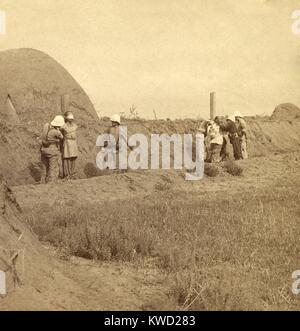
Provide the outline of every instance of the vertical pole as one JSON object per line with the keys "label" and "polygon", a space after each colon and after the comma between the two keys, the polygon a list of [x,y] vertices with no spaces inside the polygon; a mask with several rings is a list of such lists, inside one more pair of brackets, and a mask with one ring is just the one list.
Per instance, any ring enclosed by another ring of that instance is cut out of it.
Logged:
{"label": "vertical pole", "polygon": [[213,120],[215,118],[216,114],[216,94],[215,92],[211,92],[210,95],[210,119]]}
{"label": "vertical pole", "polygon": [[62,96],[61,99],[61,106],[62,114],[64,114],[67,110],[68,112],[69,106],[69,101],[70,99],[68,94],[66,94]]}

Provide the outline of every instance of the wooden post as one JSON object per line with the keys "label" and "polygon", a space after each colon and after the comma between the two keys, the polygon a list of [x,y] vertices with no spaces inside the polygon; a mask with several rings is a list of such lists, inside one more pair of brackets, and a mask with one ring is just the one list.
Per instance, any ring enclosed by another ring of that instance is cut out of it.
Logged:
{"label": "wooden post", "polygon": [[210,119],[213,120],[216,116],[216,94],[215,92],[211,92],[210,95]]}
{"label": "wooden post", "polygon": [[63,95],[62,94],[61,101],[61,106],[62,114],[63,114],[68,111],[69,108],[70,96],[67,94]]}

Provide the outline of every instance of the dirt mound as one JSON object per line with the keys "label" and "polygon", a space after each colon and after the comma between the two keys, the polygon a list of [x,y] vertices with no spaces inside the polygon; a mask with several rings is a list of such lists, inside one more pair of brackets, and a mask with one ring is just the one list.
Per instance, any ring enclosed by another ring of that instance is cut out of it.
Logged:
{"label": "dirt mound", "polygon": [[[39,163],[39,132],[33,133],[29,131],[27,127],[20,126],[9,127],[0,123],[0,134],[1,168],[6,170],[6,174],[9,178],[11,184],[24,184],[33,183],[38,180],[40,175]],[[249,129],[248,150],[251,157],[265,156],[269,154],[291,152],[300,150],[300,121],[296,120],[292,121],[283,121],[255,118],[257,119],[246,119]],[[78,141],[80,150],[80,155],[78,165],[78,178],[85,178],[100,175],[105,173],[97,169],[95,161],[97,153],[97,149],[95,143],[97,135],[104,132],[106,127],[111,123],[107,120],[102,119],[96,122],[91,123],[87,130],[83,123],[78,122],[79,126],[79,137]],[[170,134],[177,133],[182,134],[187,133],[196,134],[201,122],[196,120],[182,120],[174,121],[154,120],[150,121],[146,120],[126,120],[122,123],[128,127],[128,135],[136,133],[142,133],[149,137],[153,133],[160,134],[165,133]]]}
{"label": "dirt mound", "polygon": [[300,119],[300,109],[296,106],[293,104],[289,103],[285,103],[277,106],[273,112],[272,116],[271,117],[272,120],[291,120]]}
{"label": "dirt mound", "polygon": [[79,135],[81,158],[80,165],[84,166],[88,159],[93,159],[91,151],[95,144],[98,116],[88,96],[74,79],[60,64],[43,52],[31,49],[18,49],[0,52],[0,74],[3,78],[0,82],[0,149],[1,159],[0,170],[13,184],[22,183],[33,183],[38,176],[34,176],[40,166],[39,161],[40,135],[43,125],[51,120],[56,115],[64,112],[64,105],[74,112],[79,126]]}
{"label": "dirt mound", "polygon": [[[280,153],[291,152],[300,150],[300,120],[287,121],[285,120],[272,120],[268,118],[258,118],[246,118],[249,132],[248,137],[248,148],[250,157],[263,156],[274,153]],[[135,133],[142,133],[148,136],[154,133],[159,134],[165,133],[170,135],[174,133],[183,134],[185,133],[196,134],[201,123],[201,121],[189,119],[184,120],[167,121],[161,120],[128,120],[123,123],[128,126],[128,131],[129,135]],[[101,121],[101,122],[104,127],[105,123]],[[228,150],[232,150],[231,146]]]}
{"label": "dirt mound", "polygon": [[258,120],[260,119],[252,120],[249,119],[248,122],[249,129],[248,144],[248,149],[251,157],[256,156],[264,156],[273,153],[283,153],[296,151],[300,150],[300,120],[290,121],[279,121],[264,119]]}
{"label": "dirt mound", "polygon": [[5,113],[6,109],[7,96],[10,95],[13,104],[17,111],[18,116],[22,122],[28,124],[32,121],[39,123],[47,122],[53,116],[61,112],[62,96],[69,95],[70,108],[80,120],[97,118],[94,108],[90,100],[84,91],[69,73],[57,62],[45,53],[31,49],[18,49],[5,51],[0,53],[0,76],[6,78],[1,80],[0,85],[0,104],[1,114]]}

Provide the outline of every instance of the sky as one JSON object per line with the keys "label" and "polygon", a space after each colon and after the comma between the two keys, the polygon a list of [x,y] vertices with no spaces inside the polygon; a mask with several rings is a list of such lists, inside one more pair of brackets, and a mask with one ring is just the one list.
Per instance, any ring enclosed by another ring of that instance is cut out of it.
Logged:
{"label": "sky", "polygon": [[87,92],[100,116],[129,111],[130,106],[134,104],[140,116],[153,119],[153,110],[162,118],[209,117],[209,93],[215,90],[217,99],[217,112],[221,115],[230,114],[238,110],[246,115],[270,114],[279,103],[290,102],[300,106],[300,36],[292,33],[292,13],[296,10],[300,10],[300,0],[79,0],[0,0],[0,9],[6,13],[6,35],[0,35],[0,51],[15,48],[33,48],[46,52],[64,66]]}

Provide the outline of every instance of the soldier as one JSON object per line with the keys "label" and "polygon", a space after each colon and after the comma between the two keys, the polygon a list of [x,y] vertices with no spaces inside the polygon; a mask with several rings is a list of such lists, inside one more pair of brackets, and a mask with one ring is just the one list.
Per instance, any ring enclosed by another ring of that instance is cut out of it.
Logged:
{"label": "soldier", "polygon": [[237,126],[237,131],[240,141],[242,158],[244,159],[248,159],[247,144],[247,126],[246,122],[243,117],[239,112],[236,112],[235,114],[235,118]]}
{"label": "soldier", "polygon": [[64,114],[65,124],[61,129],[62,134],[63,133],[64,138],[62,151],[63,169],[63,179],[70,179],[74,176],[75,172],[76,162],[78,155],[78,148],[76,140],[77,136],[76,133],[78,126],[74,122],[74,114],[70,111],[68,111]]}
{"label": "soldier", "polygon": [[220,132],[223,138],[223,140],[220,154],[221,158],[221,161],[225,161],[229,156],[228,150],[228,146],[230,142],[229,139],[227,132],[222,129],[222,126],[226,120],[225,117],[217,116],[216,116],[214,120],[219,126],[220,128]]}
{"label": "soldier", "polygon": [[60,144],[63,138],[63,136],[60,129],[65,123],[63,116],[59,115],[54,118],[54,120],[50,123],[44,125],[42,136],[41,156],[41,160],[43,167],[43,173],[45,170],[45,182],[48,183],[57,180],[59,175],[59,168],[60,148]]}
{"label": "soldier", "polygon": [[204,135],[204,139],[205,151],[204,150],[205,156],[205,160],[207,161],[209,160],[210,150],[210,144],[208,135],[208,131],[209,121],[207,120],[203,120],[200,125],[198,132]]}
{"label": "soldier", "polygon": [[226,123],[220,126],[222,130],[228,132],[228,136],[233,148],[233,152],[235,160],[239,160],[242,159],[241,149],[239,137],[237,131],[237,127],[235,121],[235,117],[236,116],[232,115],[227,118]]}
{"label": "soldier", "polygon": [[210,121],[208,125],[208,132],[209,146],[209,153],[208,162],[215,163],[220,162],[221,160],[221,153],[223,142],[223,135],[222,135],[220,127],[217,121]]}

